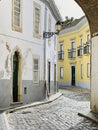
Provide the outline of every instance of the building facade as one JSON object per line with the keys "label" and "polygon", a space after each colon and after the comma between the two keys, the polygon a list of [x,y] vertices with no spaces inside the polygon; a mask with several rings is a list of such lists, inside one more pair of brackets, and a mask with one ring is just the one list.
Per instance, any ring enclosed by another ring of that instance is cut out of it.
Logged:
{"label": "building facade", "polygon": [[[44,99],[46,96],[46,90],[45,83],[46,79],[48,82],[47,74],[49,70],[48,66],[48,62],[49,62],[51,71],[52,71],[50,75],[50,80],[49,80],[51,84],[50,89],[51,89],[50,93],[54,93],[54,86],[56,83],[57,79],[54,74],[57,69],[57,51],[55,48],[57,43],[56,36],[52,38],[47,40],[43,38],[43,32],[46,31],[50,30],[51,31],[55,31],[55,24],[61,17],[55,4],[53,0],[52,1],[46,0],[30,0],[32,1],[24,0],[7,0],[3,1],[0,1],[0,18],[2,19],[0,23],[1,28],[0,31],[0,85],[0,107],[4,107],[9,106],[13,104],[20,103],[26,104],[27,103]],[[54,59],[52,58],[55,57]]]}
{"label": "building facade", "polygon": [[90,43],[90,31],[89,27],[88,22],[85,16],[76,21],[71,24],[66,25],[64,29],[61,31],[58,39],[59,43],[58,46],[58,82],[59,86],[78,86],[86,88],[90,88]]}

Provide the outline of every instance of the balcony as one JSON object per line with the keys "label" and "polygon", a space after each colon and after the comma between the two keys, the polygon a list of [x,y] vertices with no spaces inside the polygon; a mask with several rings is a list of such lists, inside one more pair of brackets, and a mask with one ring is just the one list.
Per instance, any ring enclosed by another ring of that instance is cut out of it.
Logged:
{"label": "balcony", "polygon": [[58,54],[58,59],[60,60],[64,60],[64,51],[59,51]]}
{"label": "balcony", "polygon": [[77,47],[77,56],[81,57],[83,54],[83,45],[82,47],[81,45]]}
{"label": "balcony", "polygon": [[76,49],[74,48],[72,49],[68,49],[68,58],[76,58]]}
{"label": "balcony", "polygon": [[86,44],[84,44],[84,54],[89,54],[90,52],[90,42],[86,42]]}

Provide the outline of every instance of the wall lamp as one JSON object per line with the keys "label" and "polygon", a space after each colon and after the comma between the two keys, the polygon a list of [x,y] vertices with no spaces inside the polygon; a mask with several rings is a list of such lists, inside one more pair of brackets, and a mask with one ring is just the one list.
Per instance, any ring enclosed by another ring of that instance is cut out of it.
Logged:
{"label": "wall lamp", "polygon": [[61,29],[62,25],[63,22],[58,21],[55,26],[56,30],[56,32],[43,32],[43,38],[49,38],[56,34],[57,35],[58,35]]}

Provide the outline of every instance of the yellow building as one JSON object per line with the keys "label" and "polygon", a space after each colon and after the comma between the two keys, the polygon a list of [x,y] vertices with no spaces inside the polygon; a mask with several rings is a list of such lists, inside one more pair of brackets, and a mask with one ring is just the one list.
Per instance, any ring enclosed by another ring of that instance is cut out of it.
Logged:
{"label": "yellow building", "polygon": [[83,16],[83,17],[76,21],[71,24],[66,25],[62,30],[60,33],[58,40],[59,44],[58,42],[58,85],[61,86],[78,86],[86,88],[90,88],[90,31],[89,27],[88,22],[85,16]]}

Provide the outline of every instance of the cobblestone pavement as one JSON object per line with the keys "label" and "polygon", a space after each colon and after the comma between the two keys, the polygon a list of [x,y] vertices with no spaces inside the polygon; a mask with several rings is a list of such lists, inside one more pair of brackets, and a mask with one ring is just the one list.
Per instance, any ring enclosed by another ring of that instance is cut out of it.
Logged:
{"label": "cobblestone pavement", "polygon": [[[88,90],[81,89],[81,90],[78,88],[68,89],[67,88],[59,90],[62,91],[64,95],[59,98],[51,103],[42,105],[40,106],[30,108],[22,110],[19,110],[13,113],[8,114],[7,117],[8,122],[11,130],[98,130],[98,125],[82,117],[78,116],[78,112],[87,112],[89,109],[90,104],[88,95],[90,94]],[[84,94],[85,93],[87,94]]]}
{"label": "cobblestone pavement", "polygon": [[7,130],[5,119],[3,114],[1,112],[0,114],[0,130]]}
{"label": "cobblestone pavement", "polygon": [[58,90],[62,93],[63,93],[64,96],[74,100],[81,101],[90,101],[90,90],[78,87],[62,87],[62,88]]}

